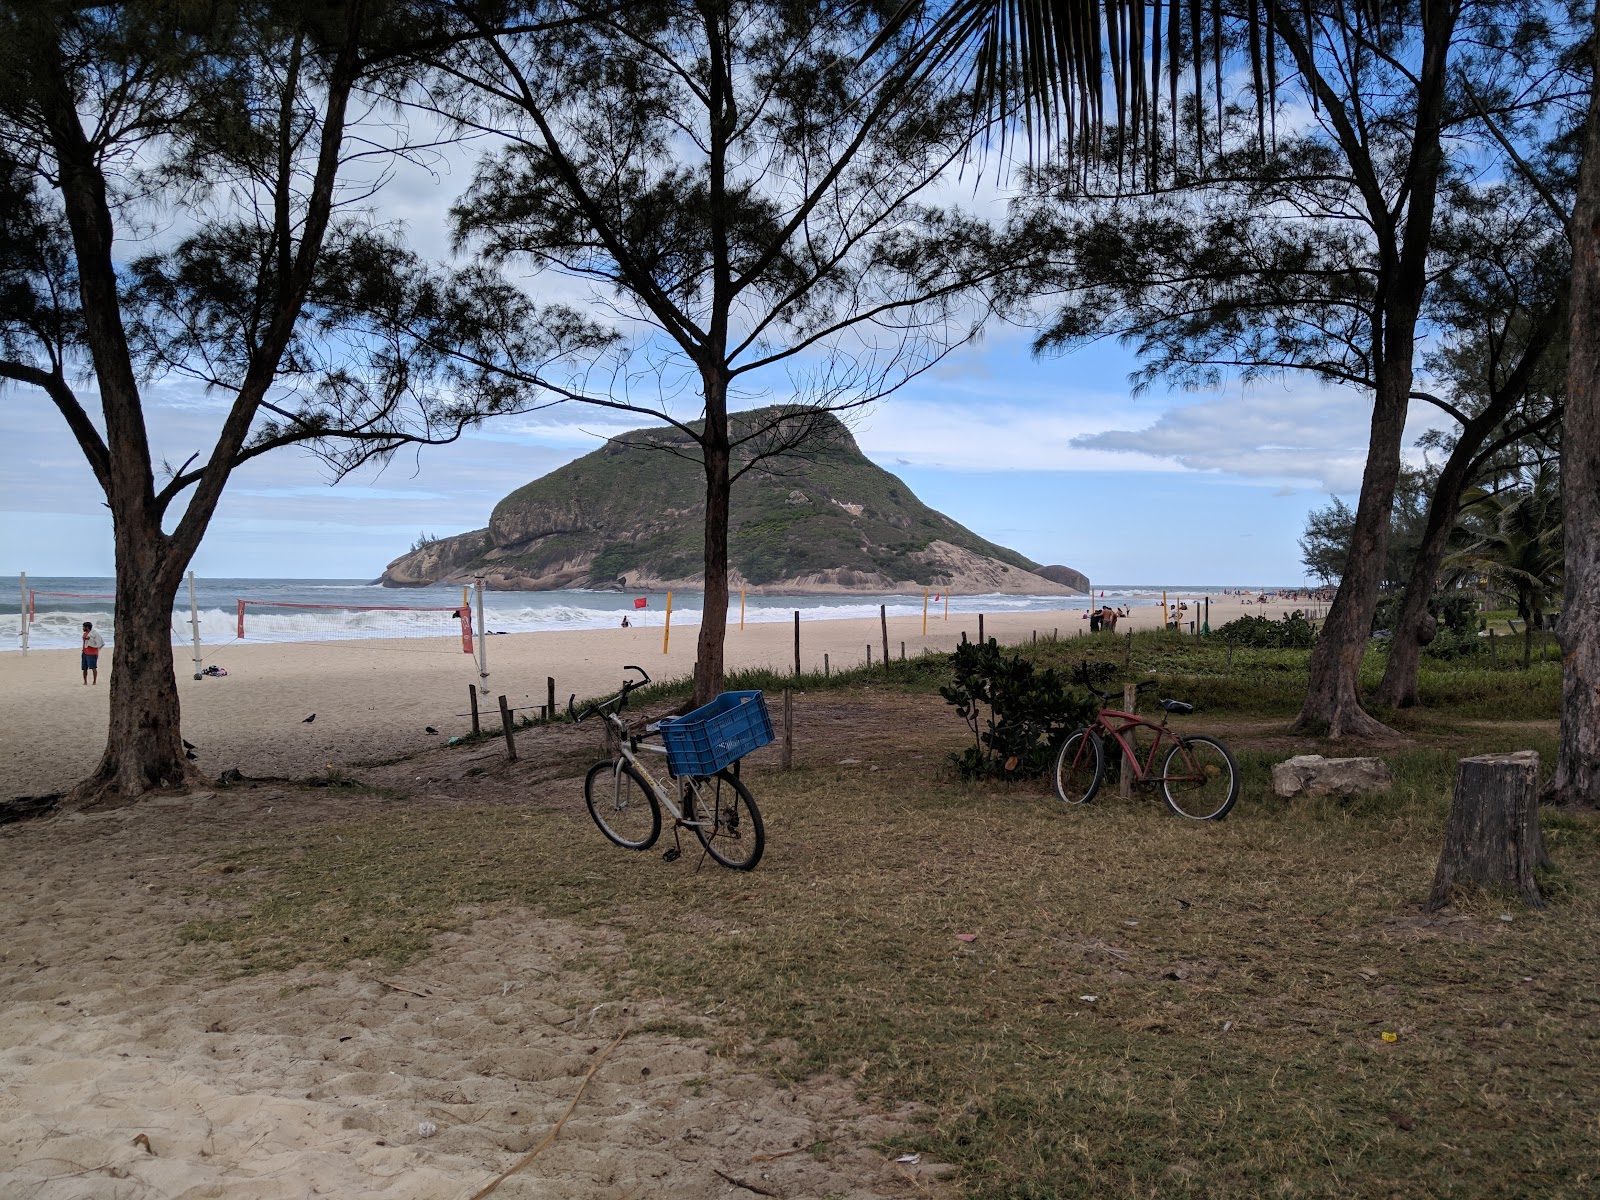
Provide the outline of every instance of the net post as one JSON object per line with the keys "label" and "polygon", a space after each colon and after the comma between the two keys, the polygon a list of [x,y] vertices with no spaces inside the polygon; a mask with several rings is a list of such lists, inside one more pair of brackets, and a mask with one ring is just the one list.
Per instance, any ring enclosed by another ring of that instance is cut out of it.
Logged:
{"label": "net post", "polygon": [[484,577],[478,577],[474,580],[478,631],[479,690],[484,695],[488,695],[487,636],[484,620]]}
{"label": "net post", "polygon": [[242,640],[245,636],[245,613],[247,601],[243,598],[239,598],[237,602],[237,638]]}
{"label": "net post", "polygon": [[27,577],[25,572],[20,572],[19,624],[20,646],[24,657],[27,653],[29,644],[29,628],[32,616],[27,585]]}
{"label": "net post", "polygon": [[191,569],[187,574],[188,587],[193,643],[194,679],[199,681],[202,677],[201,672],[202,663],[201,642],[195,591],[195,580],[194,573]]}

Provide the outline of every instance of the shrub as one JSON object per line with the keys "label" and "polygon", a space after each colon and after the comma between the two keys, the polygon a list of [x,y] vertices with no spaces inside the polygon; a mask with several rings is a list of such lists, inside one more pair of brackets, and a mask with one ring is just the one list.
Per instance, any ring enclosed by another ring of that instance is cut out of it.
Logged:
{"label": "shrub", "polygon": [[1011,779],[1038,776],[1049,768],[1053,749],[1066,732],[1093,719],[1094,709],[1083,696],[1068,691],[1067,680],[1053,668],[1038,669],[1028,658],[1003,652],[993,638],[984,643],[964,643],[948,658],[954,681],[939,692],[967,722],[974,735],[974,745],[951,757],[959,775],[967,780],[991,777]]}
{"label": "shrub", "polygon": [[1222,626],[1216,631],[1216,635],[1236,645],[1263,648],[1294,648],[1303,649],[1311,647],[1315,639],[1315,631],[1302,610],[1296,610],[1284,618],[1276,620],[1260,616],[1243,616]]}

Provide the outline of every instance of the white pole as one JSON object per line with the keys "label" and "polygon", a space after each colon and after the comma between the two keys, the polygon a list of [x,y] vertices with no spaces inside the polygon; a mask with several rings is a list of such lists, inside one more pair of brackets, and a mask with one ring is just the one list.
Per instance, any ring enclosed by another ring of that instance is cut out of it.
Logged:
{"label": "white pole", "polygon": [[29,645],[29,623],[27,578],[26,573],[22,571],[20,578],[19,624],[22,654],[26,655]]}
{"label": "white pole", "polygon": [[201,673],[202,661],[201,641],[195,593],[194,571],[190,570],[187,574],[193,638],[194,679],[199,681],[202,677]]}
{"label": "white pole", "polygon": [[487,682],[489,675],[487,667],[487,636],[488,632],[484,623],[484,580],[480,577],[475,580],[479,654],[480,694],[487,695],[489,691]]}

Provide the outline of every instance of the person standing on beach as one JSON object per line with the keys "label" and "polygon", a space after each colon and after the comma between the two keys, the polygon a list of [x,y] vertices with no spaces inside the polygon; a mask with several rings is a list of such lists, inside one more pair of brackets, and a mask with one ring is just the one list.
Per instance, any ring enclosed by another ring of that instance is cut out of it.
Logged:
{"label": "person standing on beach", "polygon": [[98,678],[98,655],[104,643],[100,635],[94,632],[92,622],[85,621],[82,627],[82,649],[81,664],[84,685],[89,685],[93,674],[93,681],[97,686]]}

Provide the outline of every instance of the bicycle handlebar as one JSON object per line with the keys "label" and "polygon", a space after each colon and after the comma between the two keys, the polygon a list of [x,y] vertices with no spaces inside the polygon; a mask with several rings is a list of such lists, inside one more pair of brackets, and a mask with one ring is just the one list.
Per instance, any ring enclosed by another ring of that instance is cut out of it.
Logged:
{"label": "bicycle handlebar", "polygon": [[614,702],[621,702],[618,706],[618,711],[625,706],[627,697],[630,692],[651,682],[648,674],[642,667],[635,665],[625,665],[624,671],[636,671],[642,677],[638,680],[624,679],[620,691],[607,699],[590,704],[580,713],[575,710],[575,693],[570,694],[567,709],[569,718],[575,723],[579,723],[604,710]]}

